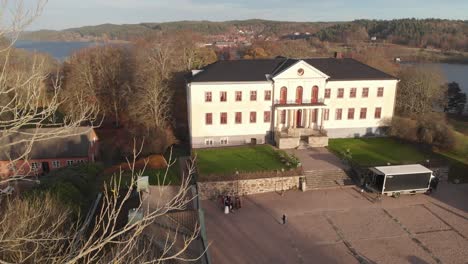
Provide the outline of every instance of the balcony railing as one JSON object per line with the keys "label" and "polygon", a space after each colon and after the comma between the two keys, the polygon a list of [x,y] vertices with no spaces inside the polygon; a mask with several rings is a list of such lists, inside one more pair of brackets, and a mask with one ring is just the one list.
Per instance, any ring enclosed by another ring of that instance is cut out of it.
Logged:
{"label": "balcony railing", "polygon": [[324,103],[324,99],[322,98],[320,98],[313,102],[309,99],[310,100],[304,100],[300,101],[296,100],[275,100],[274,103],[276,105],[307,105],[322,104]]}

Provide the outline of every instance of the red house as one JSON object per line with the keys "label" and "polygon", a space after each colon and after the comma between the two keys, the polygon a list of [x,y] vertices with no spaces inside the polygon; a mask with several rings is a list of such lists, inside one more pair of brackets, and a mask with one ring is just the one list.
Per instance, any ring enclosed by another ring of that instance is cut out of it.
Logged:
{"label": "red house", "polygon": [[[27,144],[16,144],[9,147],[0,148],[0,178],[4,178],[16,175],[24,175],[33,176],[41,175],[50,171],[75,164],[90,162],[94,162],[98,152],[98,138],[94,130],[89,127],[79,127],[77,128],[72,128],[66,131],[60,130],[61,134],[57,137],[45,140],[41,140],[35,141],[26,159],[18,159],[22,154],[26,152]],[[10,142],[19,142],[22,140],[29,140],[32,134],[38,135],[52,133],[58,128],[40,128],[38,129],[23,129],[11,134],[5,135],[0,137],[0,144],[4,145]],[[13,162],[10,160],[17,160]]]}

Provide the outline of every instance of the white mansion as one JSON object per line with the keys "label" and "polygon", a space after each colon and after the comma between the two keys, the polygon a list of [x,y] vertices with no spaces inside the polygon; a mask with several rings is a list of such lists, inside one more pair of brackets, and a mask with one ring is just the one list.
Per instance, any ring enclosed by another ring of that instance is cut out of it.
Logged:
{"label": "white mansion", "polygon": [[188,117],[192,148],[197,148],[255,143],[261,144],[270,142],[282,148],[290,148],[298,146],[301,140],[313,145],[326,145],[329,137],[353,137],[381,133],[382,119],[393,117],[397,78],[387,74],[353,59],[336,57],[332,58],[297,59],[278,58],[274,59],[221,61],[211,64],[200,70],[194,70],[187,84]]}

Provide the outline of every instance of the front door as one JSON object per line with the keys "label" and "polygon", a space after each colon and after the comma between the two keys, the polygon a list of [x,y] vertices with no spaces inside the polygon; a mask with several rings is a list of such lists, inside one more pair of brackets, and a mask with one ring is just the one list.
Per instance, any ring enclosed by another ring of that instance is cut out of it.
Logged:
{"label": "front door", "polygon": [[44,173],[48,173],[50,171],[49,164],[48,162],[42,162],[42,170]]}
{"label": "front door", "polygon": [[298,110],[297,112],[296,123],[296,127],[302,127],[302,110]]}

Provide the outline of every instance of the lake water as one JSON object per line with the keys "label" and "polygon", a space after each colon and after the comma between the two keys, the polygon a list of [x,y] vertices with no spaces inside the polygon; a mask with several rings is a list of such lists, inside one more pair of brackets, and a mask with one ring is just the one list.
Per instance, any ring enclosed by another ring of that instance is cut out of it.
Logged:
{"label": "lake water", "polygon": [[30,51],[35,51],[49,54],[56,59],[60,61],[64,61],[68,57],[75,52],[80,49],[92,46],[99,45],[99,43],[95,42],[50,42],[28,41],[17,41],[14,47],[24,49]]}

